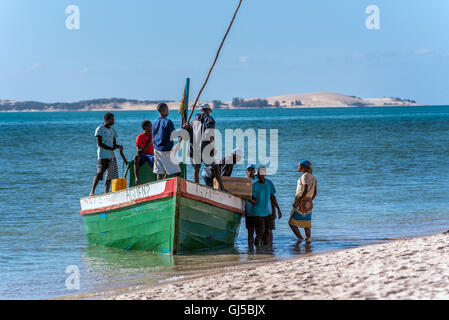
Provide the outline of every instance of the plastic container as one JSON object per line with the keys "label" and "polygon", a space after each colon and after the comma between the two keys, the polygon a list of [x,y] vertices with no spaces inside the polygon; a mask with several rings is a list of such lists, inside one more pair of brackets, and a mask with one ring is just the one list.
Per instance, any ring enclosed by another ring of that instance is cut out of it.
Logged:
{"label": "plastic container", "polygon": [[114,192],[126,189],[126,185],[127,181],[126,178],[119,178],[117,179],[113,179],[112,182],[112,192]]}

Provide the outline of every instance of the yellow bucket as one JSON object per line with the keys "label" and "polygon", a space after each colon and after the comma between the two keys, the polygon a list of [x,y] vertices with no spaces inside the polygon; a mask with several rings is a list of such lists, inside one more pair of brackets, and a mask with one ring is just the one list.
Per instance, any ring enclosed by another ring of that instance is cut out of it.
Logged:
{"label": "yellow bucket", "polygon": [[127,181],[126,178],[120,178],[116,179],[113,179],[112,182],[112,192],[120,191],[121,190],[126,189],[126,185]]}

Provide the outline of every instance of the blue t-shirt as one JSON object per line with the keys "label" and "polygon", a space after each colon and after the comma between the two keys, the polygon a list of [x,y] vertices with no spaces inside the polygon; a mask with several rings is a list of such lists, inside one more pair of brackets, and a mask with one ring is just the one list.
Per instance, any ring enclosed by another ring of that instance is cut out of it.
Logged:
{"label": "blue t-shirt", "polygon": [[[110,127],[110,128],[105,127],[104,125],[101,125],[95,129],[95,137],[100,136],[102,137],[102,143],[109,147],[113,148],[114,146],[114,141],[117,137],[117,133],[114,128]],[[98,159],[112,159],[114,156],[114,151],[105,149],[99,146],[97,146],[97,153]]]}
{"label": "blue t-shirt", "polygon": [[[266,177],[265,180],[266,183],[267,181],[270,185],[271,190],[270,192],[270,196],[275,194],[276,193],[276,189],[275,189],[274,185],[270,179],[269,181]],[[272,200],[268,201],[268,206],[269,214],[271,215],[273,213],[272,210],[271,201]]]}
{"label": "blue t-shirt", "polygon": [[174,143],[170,139],[171,133],[175,130],[174,125],[172,121],[166,117],[160,117],[153,125],[153,141],[154,149],[161,151],[171,151]]}
{"label": "blue t-shirt", "polygon": [[271,215],[268,209],[269,202],[271,206],[270,198],[273,193],[272,184],[269,180],[265,179],[265,183],[261,183],[258,181],[253,183],[252,188],[252,196],[256,198],[256,204],[252,206],[251,216],[264,217]]}
{"label": "blue t-shirt", "polygon": [[[252,211],[253,207],[252,203],[248,202],[250,201],[245,201],[245,210],[246,216],[252,216]],[[252,183],[253,182],[254,183],[258,181],[257,176],[255,176],[254,175]]]}

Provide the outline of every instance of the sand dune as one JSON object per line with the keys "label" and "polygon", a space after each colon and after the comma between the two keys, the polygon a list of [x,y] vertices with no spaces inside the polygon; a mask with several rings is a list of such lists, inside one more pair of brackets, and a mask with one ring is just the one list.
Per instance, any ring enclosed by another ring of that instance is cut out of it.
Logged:
{"label": "sand dune", "polygon": [[[318,93],[296,94],[286,95],[263,98],[248,98],[243,100],[250,101],[258,99],[263,99],[268,101],[268,106],[257,105],[253,107],[275,108],[273,107],[288,108],[309,108],[332,107],[376,106],[413,106],[418,105],[414,101],[396,98],[362,98],[329,92],[316,92]],[[111,98],[112,99],[99,99],[77,102],[75,108],[68,103],[47,104],[38,102],[17,101],[11,100],[0,100],[0,111],[13,112],[21,111],[24,112],[39,112],[44,111],[48,112],[55,111],[95,111],[144,110],[156,110],[157,106],[156,102],[143,101]],[[234,107],[231,102],[224,102],[220,109],[243,109],[246,107]],[[179,110],[180,101],[168,102],[170,110]],[[213,102],[209,101],[200,101],[198,105],[208,102],[213,108]],[[109,102],[98,103],[98,100],[105,100]],[[190,101],[191,108],[194,101]],[[35,105],[39,105],[38,109]]]}

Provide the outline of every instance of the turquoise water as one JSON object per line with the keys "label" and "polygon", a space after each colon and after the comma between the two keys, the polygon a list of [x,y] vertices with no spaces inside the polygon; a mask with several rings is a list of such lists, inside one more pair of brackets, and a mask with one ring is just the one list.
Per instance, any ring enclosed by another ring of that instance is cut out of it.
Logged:
{"label": "turquoise water", "polygon": [[[88,195],[96,165],[95,129],[102,121],[103,112],[31,113],[0,113],[0,298],[45,298],[155,282],[201,270],[259,260],[289,258],[309,252],[317,253],[402,237],[424,235],[449,230],[449,106],[435,107],[355,108],[240,110],[218,110],[212,114],[217,122],[217,128],[254,128],[279,129],[279,171],[271,178],[277,189],[277,195],[284,217],[276,223],[273,251],[248,252],[246,231],[243,224],[235,248],[206,255],[191,255],[172,257],[154,255],[146,252],[130,252],[88,245],[85,237],[79,209],[79,198]],[[318,195],[315,202],[311,246],[298,245],[287,225],[288,215],[299,175],[295,170],[299,159],[309,159],[313,164],[314,173],[318,180]],[[128,159],[134,154],[134,142],[143,119],[157,119],[154,111],[140,112],[116,112],[116,129]],[[66,289],[66,267],[74,264],[80,269],[80,290]],[[238,176],[244,176],[244,165],[238,165],[233,173]],[[179,128],[179,115],[173,111],[171,116]],[[100,183],[97,193],[103,189]]]}

